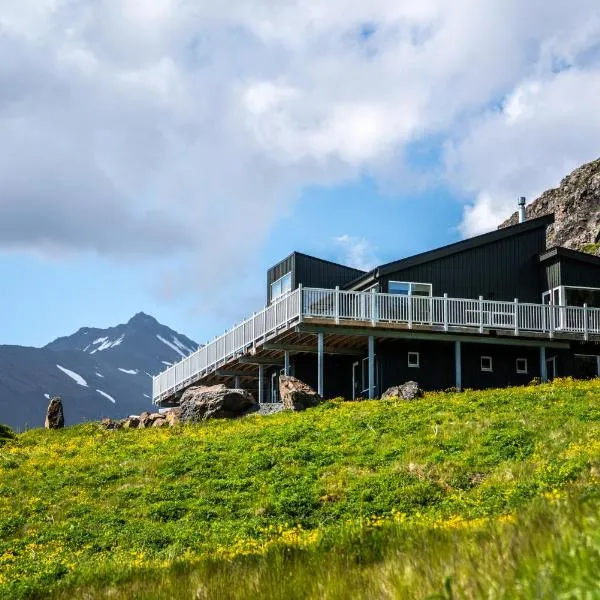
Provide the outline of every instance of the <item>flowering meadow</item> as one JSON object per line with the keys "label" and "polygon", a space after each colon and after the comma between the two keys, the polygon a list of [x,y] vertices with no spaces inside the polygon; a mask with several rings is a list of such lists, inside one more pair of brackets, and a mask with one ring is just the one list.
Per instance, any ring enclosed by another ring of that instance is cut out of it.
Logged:
{"label": "flowering meadow", "polygon": [[347,402],[336,398],[303,413],[284,413],[164,429],[106,431],[92,423],[56,431],[32,430],[0,444],[0,598],[175,598],[354,598],[600,598],[600,379],[586,382],[563,379],[547,384],[501,390],[431,393],[412,404],[395,400]]}

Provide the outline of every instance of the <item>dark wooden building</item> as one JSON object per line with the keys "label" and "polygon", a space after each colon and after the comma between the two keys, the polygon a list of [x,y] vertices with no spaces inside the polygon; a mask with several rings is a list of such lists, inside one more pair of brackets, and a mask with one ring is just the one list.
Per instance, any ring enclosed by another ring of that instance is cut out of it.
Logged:
{"label": "dark wooden building", "polygon": [[546,230],[554,217],[545,216],[380,266],[367,272],[295,252],[267,270],[267,307],[196,353],[155,378],[154,401],[171,401],[186,386],[199,381],[210,383],[224,382],[252,388],[262,401],[276,401],[279,373],[289,372],[317,388],[326,397],[376,397],[390,386],[416,379],[424,389],[483,388],[525,384],[537,377],[544,380],[558,376],[600,377],[600,258],[563,248],[546,248]]}

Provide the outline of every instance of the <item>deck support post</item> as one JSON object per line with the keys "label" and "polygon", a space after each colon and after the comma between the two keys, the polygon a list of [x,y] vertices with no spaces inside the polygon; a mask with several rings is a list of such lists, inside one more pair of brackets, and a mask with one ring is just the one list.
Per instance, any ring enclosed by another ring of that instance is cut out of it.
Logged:
{"label": "deck support post", "polygon": [[375,399],[375,340],[374,336],[368,336],[368,385],[369,399]]}
{"label": "deck support post", "polygon": [[540,378],[542,382],[547,382],[548,380],[547,368],[546,355],[546,350],[545,346],[540,346]]}
{"label": "deck support post", "polygon": [[317,334],[317,355],[318,371],[318,393],[323,399],[324,395],[324,333],[321,332]]}
{"label": "deck support post", "polygon": [[462,350],[460,341],[455,341],[455,386],[458,391],[462,391]]}
{"label": "deck support post", "polygon": [[287,376],[291,375],[290,374],[290,356],[289,351],[285,351],[284,354],[284,374]]}
{"label": "deck support post", "polygon": [[240,376],[235,376],[235,381],[234,385],[235,389],[240,389],[241,387],[241,381]]}
{"label": "deck support post", "polygon": [[479,306],[479,333],[482,334],[483,332],[484,326],[484,322],[483,301],[483,296],[480,295],[479,298],[478,302]]}
{"label": "deck support post", "polygon": [[259,404],[264,404],[264,367],[261,363],[258,366],[258,388]]}
{"label": "deck support post", "polygon": [[449,325],[448,304],[448,294],[444,292],[443,301],[443,311],[444,331],[447,332],[448,330]]}

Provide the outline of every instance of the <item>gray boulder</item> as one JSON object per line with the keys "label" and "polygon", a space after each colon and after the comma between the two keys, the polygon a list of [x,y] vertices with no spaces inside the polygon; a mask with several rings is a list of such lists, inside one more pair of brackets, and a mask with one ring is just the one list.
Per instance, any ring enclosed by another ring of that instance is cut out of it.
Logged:
{"label": "gray boulder", "polygon": [[180,422],[198,422],[213,418],[235,418],[243,416],[258,410],[259,406],[252,394],[246,390],[240,389],[231,389],[222,384],[212,386],[191,387],[184,392],[181,398],[179,416]]}
{"label": "gray boulder", "polygon": [[62,400],[58,395],[51,398],[47,411],[45,422],[45,429],[59,429],[64,427],[64,414]]}
{"label": "gray boulder", "polygon": [[384,399],[397,398],[401,400],[410,401],[423,397],[423,392],[416,381],[410,381],[398,386],[392,386],[383,394],[381,398]]}
{"label": "gray boulder", "polygon": [[290,376],[281,375],[279,379],[279,387],[281,402],[285,410],[301,411],[316,406],[322,402],[321,396],[307,384],[294,377]]}

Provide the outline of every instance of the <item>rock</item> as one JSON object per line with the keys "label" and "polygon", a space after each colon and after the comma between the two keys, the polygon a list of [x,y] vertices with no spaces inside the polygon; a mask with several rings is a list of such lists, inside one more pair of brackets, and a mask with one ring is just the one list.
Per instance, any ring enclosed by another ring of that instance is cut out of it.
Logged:
{"label": "rock", "polygon": [[15,438],[15,434],[14,433],[8,426],[1,424],[0,425],[0,447],[4,443]]}
{"label": "rock", "polygon": [[[558,188],[547,191],[526,207],[527,218],[531,219],[554,213],[555,222],[547,230],[547,247],[562,246],[570,249],[587,252],[600,256],[600,158],[576,169],[562,180]],[[518,224],[518,213],[514,213],[508,220],[501,224],[500,228]]]}
{"label": "rock", "polygon": [[282,403],[264,403],[260,406],[259,415],[269,415],[278,413],[284,410],[284,407]]}
{"label": "rock", "polygon": [[169,426],[173,427],[180,422],[181,411],[180,408],[174,408],[163,414]]}
{"label": "rock", "polygon": [[62,400],[59,396],[55,396],[51,398],[47,411],[45,426],[46,429],[59,429],[64,427],[64,414]]}
{"label": "rock", "polygon": [[150,427],[152,424],[153,419],[151,417],[150,413],[146,412],[144,412],[140,414],[139,419],[138,428],[142,429],[143,428]]}
{"label": "rock", "polygon": [[139,427],[140,421],[139,417],[133,416],[129,416],[123,423],[123,428],[129,429],[129,428],[133,429]]}
{"label": "rock", "polygon": [[152,425],[153,429],[155,427],[161,427],[167,424],[167,420],[163,418],[158,418],[153,421]]}
{"label": "rock", "polygon": [[104,418],[101,423],[101,425],[104,429],[109,430],[115,430],[120,429],[123,425],[121,422],[112,420],[113,419],[108,418]]}
{"label": "rock", "polygon": [[279,387],[281,402],[285,410],[301,411],[318,405],[323,400],[320,395],[308,385],[294,377],[290,376],[281,375],[279,379]]}
{"label": "rock", "polygon": [[385,399],[396,398],[407,401],[411,401],[415,399],[423,397],[423,392],[419,387],[418,383],[414,381],[410,381],[401,385],[390,387],[381,397],[381,399]]}
{"label": "rock", "polygon": [[224,384],[207,387],[191,387],[184,392],[181,398],[179,418],[181,422],[196,422],[214,418],[236,418],[257,411],[259,407],[252,394],[246,390],[240,389],[229,389]]}

